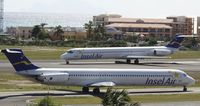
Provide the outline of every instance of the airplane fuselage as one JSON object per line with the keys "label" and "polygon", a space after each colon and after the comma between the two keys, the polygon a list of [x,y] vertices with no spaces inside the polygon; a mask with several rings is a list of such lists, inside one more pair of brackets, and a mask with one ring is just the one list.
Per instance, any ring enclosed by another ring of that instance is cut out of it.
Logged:
{"label": "airplane fuselage", "polygon": [[61,58],[65,60],[75,60],[92,59],[125,59],[129,57],[127,56],[138,56],[139,60],[140,58],[140,56],[167,56],[173,53],[174,53],[175,49],[164,47],[166,46],[161,46],[157,47],[116,47],[98,48],[78,48],[67,50],[69,51],[61,55]]}
{"label": "airplane fuselage", "polygon": [[[187,86],[193,84],[194,82],[192,78],[182,71],[178,70],[170,69],[58,69],[42,68],[38,68],[40,69],[24,71],[19,72],[19,74],[28,76],[32,76],[37,77],[36,79],[42,83],[47,84],[57,85],[74,86],[120,86],[118,85],[127,86],[134,86],[138,85],[151,86]],[[98,84],[98,83],[102,83],[103,84]],[[105,85],[108,84],[109,82],[109,85]]]}

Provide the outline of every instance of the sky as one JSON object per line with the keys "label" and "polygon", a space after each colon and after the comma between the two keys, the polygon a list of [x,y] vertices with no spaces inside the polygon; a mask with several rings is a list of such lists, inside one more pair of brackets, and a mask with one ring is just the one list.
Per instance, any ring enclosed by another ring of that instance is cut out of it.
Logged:
{"label": "sky", "polygon": [[185,16],[200,16],[200,0],[4,0],[4,11],[7,12],[27,12],[48,13],[62,13],[83,14],[88,14],[95,15],[108,13],[106,14],[119,14],[123,16],[124,17],[138,17],[153,18],[157,17],[160,18],[160,17],[184,15]]}

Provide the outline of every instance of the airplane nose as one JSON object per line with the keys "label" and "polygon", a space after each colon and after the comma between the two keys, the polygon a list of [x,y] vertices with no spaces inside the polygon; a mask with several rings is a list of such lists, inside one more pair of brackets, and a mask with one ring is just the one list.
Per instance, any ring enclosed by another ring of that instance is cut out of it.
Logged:
{"label": "airplane nose", "polygon": [[191,77],[188,78],[189,85],[194,85],[195,83],[195,79],[194,79]]}
{"label": "airplane nose", "polygon": [[67,57],[67,53],[65,53],[61,55],[60,58],[65,60]]}

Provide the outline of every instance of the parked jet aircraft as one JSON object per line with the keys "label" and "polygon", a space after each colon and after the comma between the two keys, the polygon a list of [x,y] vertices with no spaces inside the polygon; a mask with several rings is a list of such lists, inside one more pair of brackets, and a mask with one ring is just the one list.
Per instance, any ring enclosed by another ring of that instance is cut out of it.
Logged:
{"label": "parked jet aircraft", "polygon": [[[130,64],[132,59],[136,60],[134,61],[135,65],[139,63],[139,59],[157,59],[166,58],[168,57],[164,57],[172,54],[177,51],[180,46],[180,44],[183,40],[185,36],[186,35],[178,35],[180,36],[176,36],[168,45],[164,46],[145,47],[113,47],[95,48],[74,48],[69,50],[65,53],[61,55],[61,59],[65,60],[67,65],[68,63],[69,65],[69,60],[75,60],[94,59],[126,59],[126,61],[129,65]],[[118,62],[117,60],[116,63]]]}
{"label": "parked jet aircraft", "polygon": [[99,87],[109,87],[121,85],[122,86],[134,86],[138,85],[149,86],[183,86],[183,91],[187,91],[187,86],[189,86],[195,83],[195,80],[184,72],[180,70],[170,69],[85,69],[73,68],[75,69],[67,68],[42,68],[35,65],[30,62],[23,53],[21,49],[7,49],[0,51],[5,54],[10,62],[13,66],[17,73],[18,74],[34,79],[39,82],[44,84],[53,85],[75,86],[83,86],[82,91],[86,93],[89,92],[89,87],[95,87],[93,90],[94,93],[99,93],[100,91]]}

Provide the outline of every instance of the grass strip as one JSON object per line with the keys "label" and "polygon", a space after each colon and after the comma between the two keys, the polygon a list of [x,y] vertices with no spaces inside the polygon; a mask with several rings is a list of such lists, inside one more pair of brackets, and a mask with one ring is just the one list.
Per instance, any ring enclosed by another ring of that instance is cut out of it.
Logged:
{"label": "grass strip", "polygon": [[[191,101],[199,101],[200,99],[200,94],[183,94],[179,95],[177,94],[174,94],[170,95],[131,95],[130,97],[132,102],[146,103],[163,102],[174,102]],[[67,105],[80,104],[101,104],[101,100],[103,99],[96,97],[51,97],[54,103],[58,105],[62,105],[69,104]],[[34,100],[32,101],[36,103],[37,103],[43,98],[38,98]]]}

